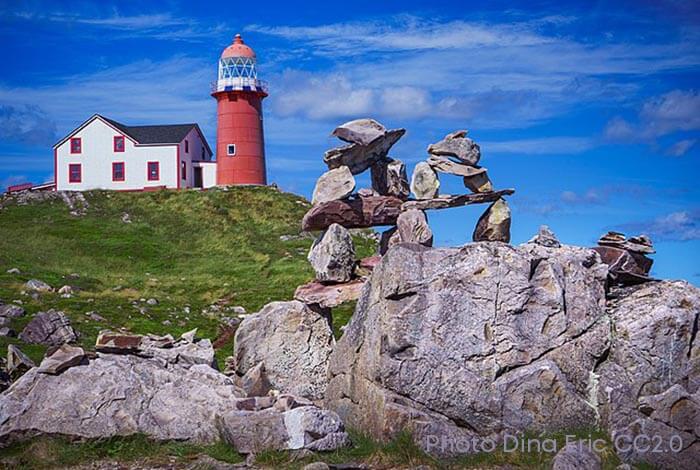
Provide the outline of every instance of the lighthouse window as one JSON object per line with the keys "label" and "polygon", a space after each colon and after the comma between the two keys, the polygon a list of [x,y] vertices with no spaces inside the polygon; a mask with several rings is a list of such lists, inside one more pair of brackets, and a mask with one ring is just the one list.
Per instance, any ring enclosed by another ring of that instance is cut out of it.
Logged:
{"label": "lighthouse window", "polygon": [[124,142],[124,136],[115,136],[114,139],[114,152],[124,152],[125,145]]}
{"label": "lighthouse window", "polygon": [[159,179],[159,162],[148,162],[148,181],[158,181]]}
{"label": "lighthouse window", "polygon": [[80,154],[82,149],[81,138],[71,138],[70,141],[70,153],[73,154]]}
{"label": "lighthouse window", "polygon": [[227,155],[230,156],[235,156],[236,152],[236,148],[235,144],[228,144],[227,149]]}

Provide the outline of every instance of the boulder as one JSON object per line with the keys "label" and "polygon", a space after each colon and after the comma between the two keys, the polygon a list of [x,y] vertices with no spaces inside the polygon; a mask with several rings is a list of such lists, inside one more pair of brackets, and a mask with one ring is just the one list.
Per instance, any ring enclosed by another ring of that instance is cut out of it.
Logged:
{"label": "boulder", "polygon": [[416,198],[420,200],[427,199],[431,199],[437,197],[440,185],[437,175],[430,165],[426,162],[419,162],[414,169],[412,176],[410,187]]}
{"label": "boulder", "polygon": [[343,199],[349,196],[355,190],[355,179],[347,166],[342,166],[328,171],[319,177],[313,192],[312,203],[314,205],[335,200]]}
{"label": "boulder", "polygon": [[559,241],[556,236],[547,225],[542,225],[539,229],[538,234],[528,241],[528,243],[533,243],[542,246],[552,248],[557,248],[561,247],[561,243]]}
{"label": "boulder", "polygon": [[66,344],[62,345],[48,357],[45,357],[38,368],[38,373],[51,374],[56,375],[71,367],[79,365],[86,359],[85,351],[81,348]]}
{"label": "boulder", "polygon": [[552,470],[601,470],[602,466],[602,462],[600,457],[596,452],[592,450],[590,442],[583,440],[567,443],[562,449],[557,452],[552,462]]}
{"label": "boulder", "polygon": [[488,241],[497,241],[509,243],[510,241],[511,212],[505,200],[501,198],[492,204],[479,219],[473,233],[473,239],[475,242]]}
{"label": "boulder", "polygon": [[[611,290],[609,314],[614,326],[611,346],[605,358],[595,370],[596,386],[592,389],[601,418],[601,425],[615,440],[618,454],[625,462],[633,464],[644,462],[657,468],[694,469],[700,460],[700,369],[697,362],[700,355],[700,344],[697,340],[697,328],[700,321],[700,289],[684,281],[662,281]],[[638,436],[654,437],[652,446],[659,444],[663,452],[645,452],[644,447],[629,445]]]}
{"label": "boulder", "polygon": [[506,189],[492,192],[458,195],[442,195],[431,199],[406,201],[401,208],[404,211],[414,209],[422,210],[435,209],[442,209],[497,201],[503,196],[514,194],[514,189]]}
{"label": "boulder", "polygon": [[35,279],[30,279],[25,285],[25,290],[33,292],[52,292],[53,288],[45,282]]}
{"label": "boulder", "polygon": [[265,370],[264,362],[260,362],[247,370],[245,374],[238,380],[238,384],[245,392],[247,397],[258,397],[265,396],[273,389],[268,379]]}
{"label": "boulder", "polygon": [[405,200],[409,197],[410,191],[409,183],[407,178],[406,167],[404,163],[395,159],[385,158],[372,165],[371,172],[372,188],[380,195],[394,196],[400,199]]}
{"label": "boulder", "polygon": [[600,256],[604,263],[609,264],[609,276],[611,284],[632,285],[654,280],[648,274],[653,262],[654,261],[641,254],[628,251],[628,250],[611,246],[598,246],[593,248]]}
{"label": "boulder", "polygon": [[382,135],[366,145],[354,143],[341,147],[332,149],[325,152],[324,161],[330,170],[342,166],[347,166],[354,175],[361,173],[370,168],[374,163],[385,158],[391,148],[405,133],[405,129],[396,129],[387,131]]}
{"label": "boulder", "polygon": [[242,395],[229,378],[205,365],[195,365],[187,368],[162,361],[130,355],[100,354],[87,364],[68,368],[58,375],[40,373],[38,368],[31,369],[18,380],[0,398],[0,442],[4,443],[43,434],[60,435],[76,438],[104,438],[137,434],[143,434],[153,439],[186,441],[199,444],[211,444],[220,440],[216,420],[219,414],[232,408],[232,403]]}
{"label": "boulder", "polygon": [[401,238],[397,227],[393,227],[386,230],[381,233],[378,250],[379,255],[382,256],[393,246],[401,242]]}
{"label": "boulder", "polygon": [[444,456],[456,454],[461,440],[492,438],[497,441],[504,431],[530,430],[536,432],[595,426],[597,414],[589,399],[594,382],[592,372],[609,345],[611,326],[605,312],[605,282],[608,269],[591,250],[577,247],[549,248],[532,244],[516,248],[500,243],[483,242],[456,248],[428,248],[415,244],[399,244],[388,251],[367,282],[350,323],[331,354],[325,405],[338,413],[346,425],[386,441],[410,425],[417,444],[432,454]]}
{"label": "boulder", "polygon": [[25,315],[25,309],[20,306],[12,304],[8,304],[4,305],[0,305],[0,317],[11,319],[9,318],[17,318],[21,317]]}
{"label": "boulder", "polygon": [[449,134],[441,141],[430,145],[427,150],[429,154],[440,156],[446,156],[454,158],[468,165],[474,165],[478,164],[481,155],[479,145],[470,139],[466,137],[468,131],[464,130],[460,130]]}
{"label": "boulder", "polygon": [[310,249],[307,258],[315,272],[317,280],[324,282],[348,282],[352,277],[356,262],[354,244],[351,236],[347,229],[338,224],[333,224],[315,240]]}
{"label": "boulder", "polygon": [[476,193],[493,192],[493,186],[491,182],[485,169],[483,173],[482,173],[471,176],[466,176],[463,178],[463,182],[466,188],[470,189],[472,192]]}
{"label": "boulder", "polygon": [[223,414],[219,422],[219,426],[223,439],[240,453],[253,454],[271,450],[295,450],[299,449],[320,450],[332,450],[349,445],[350,441],[342,422],[336,413],[311,406],[302,406],[282,413],[274,408],[256,412],[246,411],[234,411]]}
{"label": "boulder", "polygon": [[420,210],[413,209],[401,213],[397,220],[397,226],[400,239],[402,243],[417,243],[429,247],[433,245],[433,234],[428,223],[427,218],[424,212]]}
{"label": "boulder", "polygon": [[323,396],[327,383],[328,358],[334,344],[334,340],[328,315],[324,312],[319,313],[299,301],[273,302],[265,306],[261,311],[246,318],[238,328],[234,342],[235,369],[238,375],[244,375],[260,362],[264,362],[266,374],[272,387],[283,392],[318,400]]}
{"label": "boulder", "polygon": [[435,170],[444,173],[462,176],[466,178],[481,175],[486,173],[485,168],[477,168],[473,166],[462,163],[458,163],[453,161],[448,158],[439,156],[431,155],[427,161],[428,164]]}
{"label": "boulder", "polygon": [[186,367],[193,365],[205,365],[214,369],[218,368],[215,356],[215,352],[210,339],[200,339],[195,342],[182,341],[176,342],[172,347],[164,347],[150,346],[146,344],[142,344],[139,354],[143,356],[150,357],[159,358],[171,364],[177,364]]}
{"label": "boulder", "polygon": [[17,376],[35,367],[35,363],[14,344],[9,344],[7,348],[7,365],[6,365],[8,374],[12,376]]}
{"label": "boulder", "polygon": [[100,332],[97,337],[95,347],[96,351],[117,354],[134,354],[139,352],[141,348],[141,343],[143,340],[143,335],[137,335],[121,333],[117,333],[105,330]]}
{"label": "boulder", "polygon": [[373,119],[365,118],[347,122],[335,128],[332,134],[340,139],[349,143],[353,143],[363,145],[367,145],[373,142],[377,139],[385,135],[387,131],[383,125]]}
{"label": "boulder", "polygon": [[327,229],[332,224],[336,223],[346,228],[365,228],[384,225],[394,225],[401,209],[402,200],[392,196],[373,196],[371,197],[355,197],[350,199],[330,201],[313,206],[305,215],[302,221],[302,230],[306,231]]}
{"label": "boulder", "polygon": [[72,327],[70,321],[66,315],[62,312],[51,309],[46,312],[40,312],[28,323],[18,337],[23,341],[29,343],[41,344],[49,346],[58,346],[66,343],[75,342],[78,338],[78,334]]}
{"label": "boulder", "polygon": [[315,281],[308,283],[297,288],[294,295],[294,299],[304,303],[317,305],[321,308],[333,308],[346,302],[358,300],[365,281],[362,279],[356,279],[344,283],[328,285]]}

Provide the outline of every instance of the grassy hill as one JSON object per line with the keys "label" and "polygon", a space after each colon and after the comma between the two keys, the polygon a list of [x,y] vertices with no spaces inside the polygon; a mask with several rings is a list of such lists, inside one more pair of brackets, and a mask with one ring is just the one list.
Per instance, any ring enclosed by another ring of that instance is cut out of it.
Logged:
{"label": "grassy hill", "polygon": [[[225,307],[241,306],[252,313],[272,300],[291,300],[295,288],[314,276],[305,257],[313,238],[300,232],[300,220],[311,205],[302,197],[267,187],[242,187],[225,190],[134,193],[96,191],[84,193],[87,205],[83,215],[74,216],[61,198],[21,205],[6,199],[0,212],[0,298],[6,302],[20,299],[29,314],[13,322],[12,327],[19,333],[34,313],[52,308],[64,311],[81,335],[80,344],[91,349],[100,330],[122,328],[135,333],[178,334],[196,327],[202,337],[216,338],[221,316],[234,316]],[[38,278],[56,288],[67,284],[80,289],[69,299],[56,294],[44,294],[37,301],[22,293],[25,281]],[[25,345],[15,339],[0,338],[0,349],[10,342],[16,343],[35,360],[40,360],[45,348]],[[366,237],[355,237],[358,256],[366,256],[374,252],[374,242]],[[220,361],[232,352],[228,343],[216,353]],[[352,309],[339,307],[338,317],[343,322]],[[94,321],[86,312],[95,312],[107,321]],[[18,268],[22,274],[7,274],[10,268]],[[158,305],[147,305],[145,300],[156,298]],[[220,311],[210,308],[214,304],[220,305]]]}

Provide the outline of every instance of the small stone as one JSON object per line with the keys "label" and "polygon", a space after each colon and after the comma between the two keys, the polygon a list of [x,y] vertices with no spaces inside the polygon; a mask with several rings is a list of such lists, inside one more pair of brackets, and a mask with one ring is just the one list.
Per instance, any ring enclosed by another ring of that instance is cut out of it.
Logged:
{"label": "small stone", "polygon": [[475,242],[484,241],[499,241],[509,243],[510,239],[511,212],[504,199],[499,199],[490,206],[479,219],[473,234],[473,239]]}
{"label": "small stone", "polygon": [[559,241],[556,236],[547,225],[541,225],[539,229],[538,234],[527,242],[537,244],[541,246],[552,248],[557,248],[561,247],[561,243]]}
{"label": "small stone", "polygon": [[444,173],[467,177],[472,177],[486,173],[486,170],[482,168],[478,168],[462,163],[455,162],[446,157],[431,155],[427,161],[428,164],[435,170]]}
{"label": "small stone", "polygon": [[378,192],[373,189],[367,188],[362,188],[357,191],[358,196],[362,198],[377,196],[381,196]]}
{"label": "small stone", "polygon": [[328,470],[330,469],[329,465],[324,462],[314,462],[304,466],[302,470]]}
{"label": "small stone", "polygon": [[467,137],[467,130],[461,130],[449,134],[441,141],[430,145],[427,150],[432,155],[453,157],[469,165],[474,165],[478,164],[481,155],[479,145]]}
{"label": "small stone", "polygon": [[405,133],[405,129],[390,130],[366,145],[354,143],[345,146],[332,149],[325,152],[324,161],[328,166],[329,169],[337,168],[341,166],[347,166],[354,175],[361,173],[369,168],[376,162],[386,157],[391,148]]}
{"label": "small stone", "polygon": [[625,247],[628,251],[637,253],[646,254],[652,254],[656,253],[651,240],[648,236],[642,234],[638,236],[634,237],[630,237],[626,242]]}
{"label": "small stone", "polygon": [[474,193],[478,193],[493,192],[493,186],[490,180],[486,171],[482,172],[473,176],[465,176],[463,180],[465,187],[469,189]]}
{"label": "small stone", "polygon": [[368,145],[377,139],[383,136],[386,132],[386,128],[378,122],[372,119],[366,118],[347,122],[337,127],[331,134],[346,142],[364,145]]}
{"label": "small stone", "polygon": [[160,336],[160,335],[149,334],[143,337],[139,347],[140,349],[153,348],[170,348],[174,346],[175,341],[172,335],[168,334]]}
{"label": "small stone", "polygon": [[140,349],[143,336],[111,332],[109,331],[101,331],[96,340],[95,351],[116,354],[130,354],[138,352]]}
{"label": "small stone", "polygon": [[400,239],[402,243],[417,243],[427,247],[431,247],[433,243],[433,234],[428,224],[426,216],[423,211],[413,209],[401,213],[397,221],[397,226]]}
{"label": "small stone", "polygon": [[1,327],[0,328],[0,337],[16,337],[16,333],[12,328],[5,326]]}
{"label": "small stone", "polygon": [[436,173],[427,162],[419,162],[416,166],[413,173],[410,186],[411,190],[417,199],[431,199],[437,197],[440,185],[440,183]]}
{"label": "small stone", "polygon": [[11,304],[5,305],[0,305],[0,317],[11,318],[17,318],[21,317],[25,315],[25,309],[17,305]]}
{"label": "small stone", "polygon": [[313,244],[309,252],[308,259],[316,274],[316,279],[325,282],[346,282],[351,279],[356,261],[354,245],[350,233],[342,226],[338,224],[332,224],[325,232],[321,234]]}
{"label": "small stone", "polygon": [[181,339],[189,343],[194,343],[196,334],[197,334],[198,328],[194,328],[194,329],[184,333],[181,335]]}
{"label": "small stone", "polygon": [[161,324],[165,326],[169,326],[173,324],[172,323],[170,320],[167,319],[161,322]]}
{"label": "small stone", "polygon": [[159,302],[157,299],[153,298],[150,298],[146,301],[147,305],[154,306],[159,304]]}
{"label": "small stone", "polygon": [[30,279],[25,285],[25,289],[32,292],[52,292],[53,288],[49,285],[42,281],[34,279]]}
{"label": "small stone", "polygon": [[355,188],[355,179],[347,166],[342,166],[330,170],[325,173],[318,179],[313,192],[312,204],[315,205],[325,202],[344,199],[351,195]]}
{"label": "small stone", "polygon": [[581,440],[582,441],[572,442],[563,447],[555,456],[552,462],[552,470],[600,470],[602,466],[601,458],[593,451],[587,441]]}
{"label": "small stone", "polygon": [[266,375],[264,363],[260,362],[248,370],[239,380],[239,385],[246,393],[247,397],[262,396],[266,396],[272,387]]}
{"label": "small stone", "polygon": [[64,295],[67,294],[71,294],[75,291],[74,290],[71,286],[67,285],[63,285],[58,291],[58,294]]}
{"label": "small stone", "polygon": [[226,310],[232,312],[233,314],[240,315],[245,315],[247,312],[245,308],[241,306],[235,306],[231,307],[227,307]]}
{"label": "small stone", "polygon": [[273,404],[275,409],[281,412],[287,411],[292,409],[304,406],[312,406],[313,402],[308,399],[288,394],[282,394],[277,397],[277,401]]}
{"label": "small stone", "polygon": [[403,200],[407,199],[410,193],[410,189],[405,164],[399,160],[389,158],[385,158],[375,163],[371,168],[372,189],[381,195],[394,196]]}
{"label": "small stone", "polygon": [[63,344],[54,352],[48,357],[44,358],[39,367],[38,372],[47,374],[56,375],[71,367],[81,364],[85,358],[85,353],[82,348]]}
{"label": "small stone", "polygon": [[123,213],[121,219],[122,222],[126,224],[128,224],[132,223],[132,221],[129,214],[127,213]]}
{"label": "small stone", "polygon": [[15,376],[24,372],[25,372],[35,366],[34,362],[27,356],[14,344],[9,344],[7,351],[7,370],[8,374]]}
{"label": "small stone", "polygon": [[381,234],[378,250],[379,250],[379,255],[382,256],[393,246],[401,242],[401,238],[397,227],[393,227],[386,230]]}
{"label": "small stone", "polygon": [[17,268],[12,268],[8,270],[7,269],[7,274],[17,275],[21,274],[21,271]]}
{"label": "small stone", "polygon": [[76,341],[79,338],[77,332],[72,328],[71,323],[67,316],[63,312],[52,310],[45,312],[40,312],[28,323],[19,336],[21,340],[28,343],[41,344],[49,346],[55,346]]}
{"label": "small stone", "polygon": [[100,315],[93,311],[89,311],[91,312],[86,312],[86,314],[85,315],[93,321],[102,322],[106,321],[106,319]]}

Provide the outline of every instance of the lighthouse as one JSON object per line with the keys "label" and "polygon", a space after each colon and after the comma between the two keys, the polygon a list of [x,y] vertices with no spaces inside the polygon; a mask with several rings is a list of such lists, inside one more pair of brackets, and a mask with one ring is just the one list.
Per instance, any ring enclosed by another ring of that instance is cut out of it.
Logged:
{"label": "lighthouse", "polygon": [[218,68],[218,78],[212,89],[212,95],[217,101],[217,140],[216,149],[217,185],[238,185],[242,184],[259,185],[267,184],[265,160],[262,105],[262,100],[268,96],[266,83],[258,79],[255,52],[243,40],[240,34],[236,34],[232,44],[225,48],[220,58]]}

